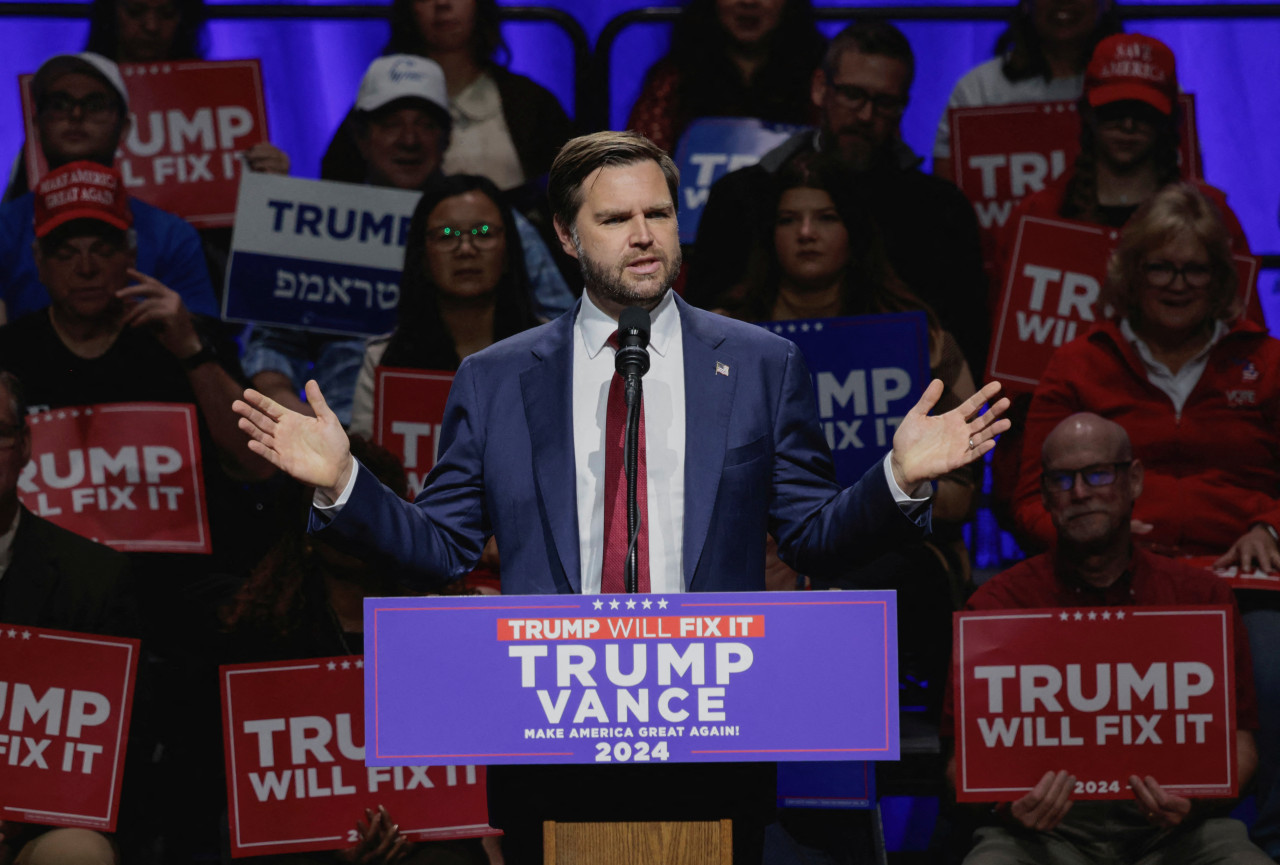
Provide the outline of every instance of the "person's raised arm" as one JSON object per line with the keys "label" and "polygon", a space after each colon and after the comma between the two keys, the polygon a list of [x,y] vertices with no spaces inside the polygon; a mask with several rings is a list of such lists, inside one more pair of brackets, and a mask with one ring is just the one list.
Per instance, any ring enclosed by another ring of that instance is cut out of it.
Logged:
{"label": "person's raised arm", "polygon": [[909,411],[895,432],[890,459],[894,479],[903,491],[910,493],[922,484],[977,460],[995,446],[994,437],[1009,428],[1009,421],[999,416],[1009,407],[1009,399],[1003,398],[987,407],[987,403],[996,397],[1002,386],[997,382],[990,382],[954,410],[933,417],[928,414],[943,393],[943,383],[935,378],[926,389],[918,403]]}
{"label": "person's raised arm", "polygon": [[306,385],[308,400],[317,416],[309,417],[293,411],[255,390],[249,389],[231,406],[239,418],[238,427],[250,437],[248,449],[300,482],[314,487],[331,501],[336,501],[347,485],[354,467],[347,435],[337,417],[328,406],[316,382],[312,379]]}

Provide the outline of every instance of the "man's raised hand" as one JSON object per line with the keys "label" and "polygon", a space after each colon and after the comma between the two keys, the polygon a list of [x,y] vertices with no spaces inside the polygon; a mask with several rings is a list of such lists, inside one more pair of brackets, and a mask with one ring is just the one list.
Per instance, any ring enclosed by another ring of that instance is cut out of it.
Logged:
{"label": "man's raised hand", "polygon": [[315,487],[333,499],[337,498],[349,480],[352,464],[348,438],[335,414],[327,405],[316,382],[312,380],[306,384],[307,399],[317,416],[308,417],[283,407],[276,401],[253,389],[245,390],[243,399],[233,402],[233,409],[240,417],[237,426],[250,437],[248,448],[302,483]]}
{"label": "man's raised hand", "polygon": [[1011,405],[1006,397],[982,410],[1000,392],[1001,384],[991,381],[953,411],[937,416],[928,415],[943,393],[943,383],[936,379],[931,382],[918,402],[903,419],[896,430],[890,460],[895,479],[903,491],[910,494],[923,482],[936,479],[981,457],[995,446],[994,437],[1010,428],[1010,421],[999,416]]}

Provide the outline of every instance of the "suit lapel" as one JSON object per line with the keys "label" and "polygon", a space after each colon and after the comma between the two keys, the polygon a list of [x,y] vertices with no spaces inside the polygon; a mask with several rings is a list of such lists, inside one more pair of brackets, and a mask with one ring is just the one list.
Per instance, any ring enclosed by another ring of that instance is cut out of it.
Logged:
{"label": "suit lapel", "polygon": [[519,374],[525,415],[530,437],[535,481],[565,577],[576,593],[581,590],[572,397],[573,326],[578,310],[576,303],[574,308],[554,321],[543,338],[533,347],[534,363]]}
{"label": "suit lapel", "polygon": [[683,554],[684,586],[689,591],[706,540],[724,462],[730,413],[732,407],[736,376],[719,374],[717,364],[722,364],[730,373],[735,365],[734,358],[718,348],[726,338],[717,316],[693,309],[677,297],[676,302],[680,313],[684,362],[686,418],[685,449],[685,485]]}
{"label": "suit lapel", "polygon": [[19,526],[14,538],[12,560],[2,579],[9,583],[4,594],[5,601],[4,620],[15,624],[33,624],[39,622],[50,595],[56,588],[56,571],[50,564],[47,551],[42,548],[34,534],[39,528],[35,523],[36,518],[23,508],[19,520]]}

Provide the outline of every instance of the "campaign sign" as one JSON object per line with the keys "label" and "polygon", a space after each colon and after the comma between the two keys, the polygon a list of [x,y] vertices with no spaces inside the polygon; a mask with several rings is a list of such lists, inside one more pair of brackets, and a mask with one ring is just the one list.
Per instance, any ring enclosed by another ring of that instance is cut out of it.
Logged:
{"label": "campaign sign", "polygon": [[0,717],[7,718],[0,739],[0,820],[115,831],[139,648],[137,640],[0,624]]}
{"label": "campaign sign", "polygon": [[[122,64],[119,68],[129,94],[130,129],[115,159],[128,194],[178,215],[199,228],[226,227],[232,224],[239,180],[244,171],[243,153],[254,145],[269,140],[259,60],[228,61],[180,61],[146,64]],[[31,187],[48,170],[39,142],[29,84],[32,74],[20,76],[26,130],[26,162]]]}
{"label": "campaign sign", "polygon": [[470,765],[365,766],[365,724],[362,709],[363,658],[356,656],[339,657],[221,667],[221,692],[232,855],[236,857],[345,848],[358,843],[356,824],[366,809],[384,806],[403,836],[415,841],[500,834],[488,826],[484,766]]}
{"label": "campaign sign", "polygon": [[[1005,225],[1014,206],[1026,196],[1039,191],[1073,165],[1080,150],[1080,121],[1076,101],[1063,101],[949,109],[952,146],[952,169],[957,185],[973,203],[982,229],[988,233]],[[1179,136],[1181,144],[1179,154],[1184,179],[1198,179],[1200,158],[1196,132],[1194,95],[1180,94]]]}
{"label": "campaign sign", "polygon": [[378,335],[394,330],[408,226],[421,193],[373,186],[298,179],[273,175],[245,175],[241,180],[223,301],[223,318],[230,321],[249,321],[307,330],[356,335]]}
{"label": "campaign sign", "polygon": [[845,486],[855,484],[869,468],[891,450],[894,432],[908,411],[915,405],[929,382],[929,342],[926,317],[921,311],[895,314],[762,323],[766,329],[789,338],[799,346],[813,380],[820,422],[834,459],[838,481]]}
{"label": "campaign sign", "polygon": [[[897,760],[899,753],[896,654],[896,594],[891,591],[860,592],[592,595],[366,598],[364,609],[366,636],[365,713],[372,730],[365,762],[372,766],[468,761],[492,764],[860,760]],[[838,664],[815,663],[814,658],[841,658]]]}
{"label": "campaign sign", "polygon": [[956,613],[954,661],[958,800],[963,801],[1010,801],[1030,791],[1047,771],[1067,770],[1078,779],[1073,796],[1078,799],[1129,799],[1134,795],[1128,785],[1129,775],[1153,776],[1166,791],[1189,797],[1223,797],[1236,795],[1234,672],[1230,610],[1224,606],[1126,607]]}
{"label": "campaign sign", "polygon": [[[990,353],[990,377],[1003,383],[1010,393],[1030,391],[1038,382],[1055,349],[1087,332],[1103,313],[1097,304],[1107,276],[1108,261],[1121,236],[1119,230],[1087,223],[1023,215],[1017,227]],[[1254,256],[1236,255],[1234,259],[1244,308],[1252,311],[1259,259]]]}
{"label": "campaign sign", "polygon": [[196,410],[191,404],[121,403],[55,409],[29,415],[33,455],[18,477],[18,496],[28,509],[66,529],[124,552],[210,553],[211,549]]}
{"label": "campaign sign", "polygon": [[757,163],[761,157],[806,127],[765,122],[756,118],[704,118],[693,121],[681,137],[675,156],[680,173],[679,202],[680,243],[690,244],[695,241],[700,218],[714,182],[726,174]]}
{"label": "campaign sign", "polygon": [[777,772],[777,806],[785,808],[836,809],[861,810],[872,808],[876,805],[874,764],[866,761],[842,762],[779,762]]}
{"label": "campaign sign", "polygon": [[1280,590],[1280,574],[1270,573],[1261,570],[1243,571],[1237,566],[1222,568],[1215,567],[1218,556],[1194,556],[1183,559],[1190,565],[1207,569],[1219,578],[1225,581],[1234,589]]}
{"label": "campaign sign", "polygon": [[409,478],[409,487],[415,494],[422,489],[425,477],[436,462],[439,436],[445,407],[454,376],[453,372],[435,372],[378,366],[375,373],[375,387],[373,409],[373,428],[376,443],[392,451],[401,459]]}

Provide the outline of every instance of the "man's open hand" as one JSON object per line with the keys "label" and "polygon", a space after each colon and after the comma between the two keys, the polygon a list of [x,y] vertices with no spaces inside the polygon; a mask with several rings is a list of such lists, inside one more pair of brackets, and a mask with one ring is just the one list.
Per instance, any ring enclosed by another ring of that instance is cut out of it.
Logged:
{"label": "man's open hand", "polygon": [[1028,829],[1034,831],[1049,831],[1055,828],[1067,814],[1072,804],[1071,796],[1075,785],[1075,777],[1064,770],[1056,773],[1050,771],[1045,774],[1031,791],[1012,804],[1009,810],[1009,817]]}
{"label": "man's open hand", "polygon": [[994,437],[1010,428],[1010,422],[1000,417],[1009,407],[1010,399],[1002,398],[982,413],[983,407],[1000,392],[1001,386],[998,382],[990,382],[954,410],[941,415],[929,417],[929,413],[944,391],[942,381],[935,379],[930,384],[919,401],[907,414],[896,429],[890,460],[895,479],[902,490],[910,495],[923,482],[936,479],[981,457],[995,446]]}
{"label": "man's open hand", "polygon": [[274,400],[252,389],[245,390],[243,400],[234,401],[232,408],[240,417],[237,425],[250,437],[248,448],[300,482],[317,488],[334,500],[346,486],[352,467],[348,438],[337,417],[327,405],[316,382],[312,380],[306,384],[307,399],[317,416],[308,417],[283,407]]}

